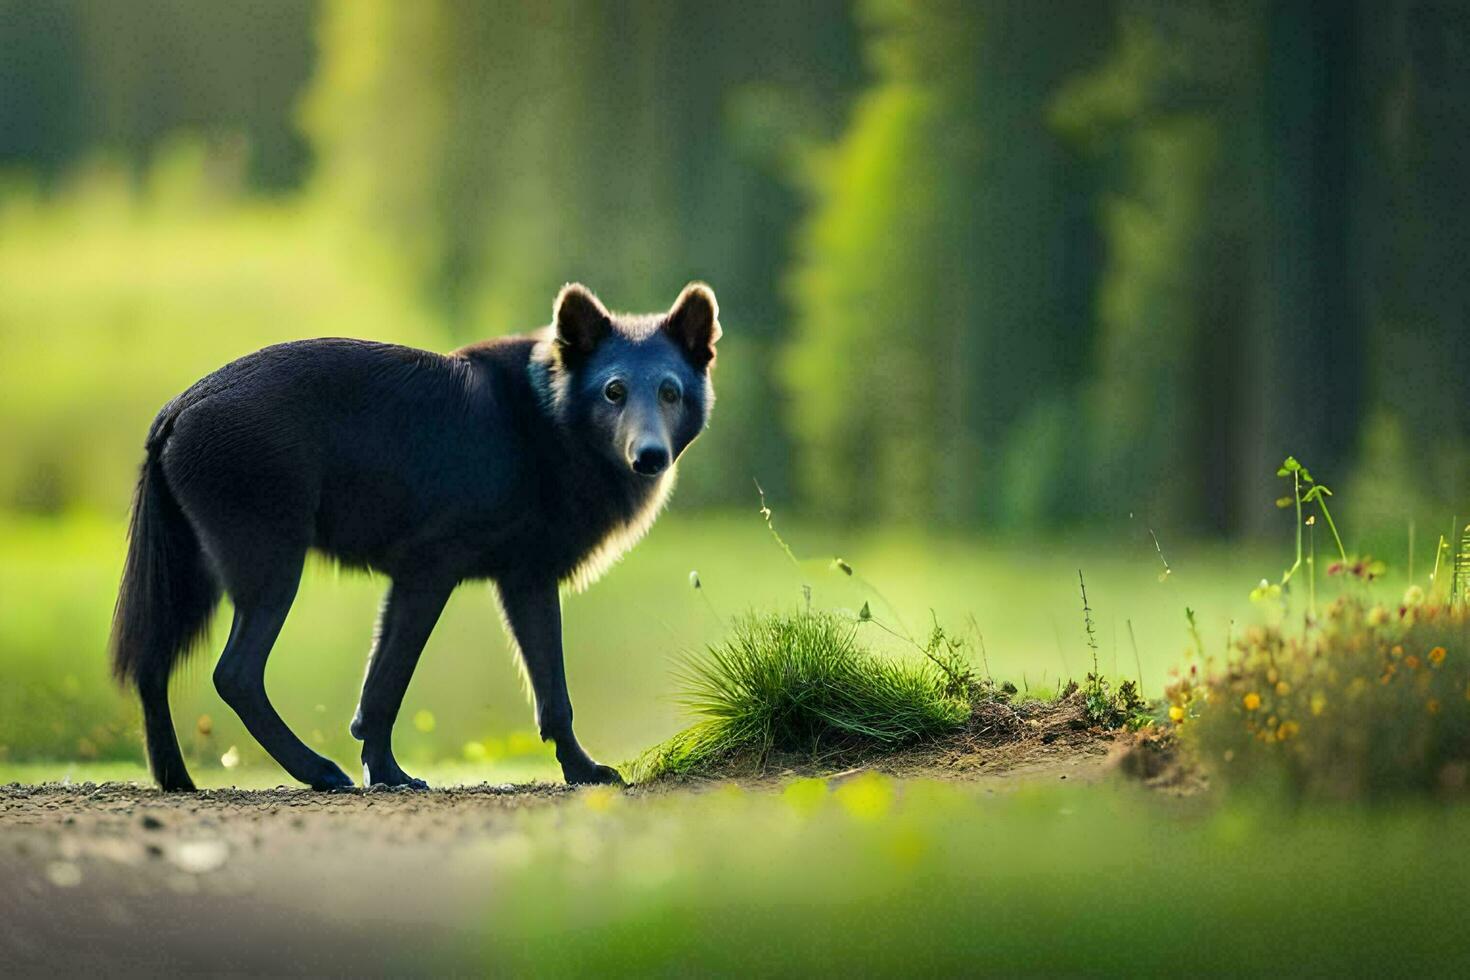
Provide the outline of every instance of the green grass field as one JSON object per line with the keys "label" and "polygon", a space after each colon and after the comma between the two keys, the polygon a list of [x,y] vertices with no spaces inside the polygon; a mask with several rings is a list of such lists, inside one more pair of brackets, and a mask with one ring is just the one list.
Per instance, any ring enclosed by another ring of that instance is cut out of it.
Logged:
{"label": "green grass field", "polygon": [[869,774],[830,790],[819,780],[799,781],[777,796],[725,787],[707,794],[628,799],[604,789],[585,791],[563,809],[522,813],[515,828],[482,847],[492,899],[468,918],[467,939],[495,973],[560,975],[612,971],[620,975],[1090,975],[1446,973],[1470,954],[1460,912],[1470,860],[1464,847],[1470,812],[1426,805],[1387,811],[1323,808],[1301,813],[1263,807],[1218,809],[1116,786],[1034,786],[992,795],[974,787],[889,780]]}
{"label": "green grass field", "polygon": [[[909,533],[842,533],[776,520],[802,563],[798,566],[775,544],[757,514],[688,517],[674,509],[626,559],[588,591],[564,600],[568,669],[581,738],[599,758],[622,762],[678,729],[685,720],[674,697],[673,660],[723,636],[731,617],[751,608],[798,607],[809,584],[814,608],[857,610],[867,601],[878,619],[921,632],[932,614],[958,632],[973,624],[984,636],[983,658],[974,643],[975,668],[1032,688],[1054,689],[1062,677],[1082,677],[1092,666],[1082,627],[1076,571],[1085,570],[1104,672],[1121,677],[1142,672],[1145,691],[1154,697],[1191,648],[1184,609],[1196,610],[1204,642],[1220,653],[1231,628],[1260,618],[1247,597],[1252,584],[1280,568],[1279,556],[1245,549],[1163,544],[1172,573],[1160,581],[1161,562],[1145,529],[1132,526],[1112,540],[1020,544]],[[117,522],[73,518],[65,521],[9,520],[0,527],[0,731],[0,773],[22,762],[33,777],[54,762],[58,778],[77,763],[142,761],[136,706],[109,679],[104,646],[123,548],[123,527]],[[524,769],[548,766],[488,588],[471,585],[457,593],[428,646],[399,719],[396,742],[404,764]],[[268,687],[283,715],[310,743],[355,769],[357,747],[346,731],[357,696],[383,582],[313,563],[270,664]],[[187,754],[205,784],[238,781],[218,762],[233,745],[243,769],[274,769],[213,690],[208,676],[229,619],[224,608],[208,650],[182,670],[175,683],[175,716]],[[852,578],[829,567],[838,554],[857,571]],[[873,645],[900,646],[872,626]],[[702,589],[691,588],[690,571],[698,571]]]}

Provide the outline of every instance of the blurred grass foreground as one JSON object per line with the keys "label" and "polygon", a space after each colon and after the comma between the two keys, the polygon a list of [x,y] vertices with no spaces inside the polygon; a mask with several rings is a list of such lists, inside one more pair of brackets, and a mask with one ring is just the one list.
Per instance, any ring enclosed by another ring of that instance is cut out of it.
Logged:
{"label": "blurred grass foreground", "polygon": [[499,895],[471,913],[466,950],[450,951],[454,963],[472,959],[497,970],[555,975],[603,970],[640,974],[685,970],[713,973],[911,975],[1031,974],[1164,975],[1191,969],[1211,974],[1453,971],[1470,953],[1456,898],[1465,894],[1467,813],[1415,805],[1388,812],[1335,809],[1295,815],[1262,808],[1215,809],[1140,796],[1123,788],[1048,786],[991,796],[977,788],[914,781],[897,783],[871,773],[830,788],[822,780],[798,780],[778,795],[727,788],[705,794],[631,799],[598,788],[555,813],[523,812],[511,830],[476,851]]}

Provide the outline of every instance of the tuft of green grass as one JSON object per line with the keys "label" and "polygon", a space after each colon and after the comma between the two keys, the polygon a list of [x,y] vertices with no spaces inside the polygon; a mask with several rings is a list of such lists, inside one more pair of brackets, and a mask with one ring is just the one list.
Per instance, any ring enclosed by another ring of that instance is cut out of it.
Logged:
{"label": "tuft of green grass", "polygon": [[763,760],[775,751],[813,755],[867,747],[890,747],[959,730],[969,718],[972,705],[943,658],[905,659],[881,655],[861,644],[856,624],[829,612],[750,614],[734,622],[731,637],[686,661],[681,672],[684,705],[700,718],[699,722],[643,754],[628,767],[635,781],[710,771],[723,762],[744,755]]}

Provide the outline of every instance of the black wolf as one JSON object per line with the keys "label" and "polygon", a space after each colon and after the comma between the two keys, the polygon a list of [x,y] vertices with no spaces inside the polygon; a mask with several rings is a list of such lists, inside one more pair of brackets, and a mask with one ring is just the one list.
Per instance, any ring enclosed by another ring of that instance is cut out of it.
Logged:
{"label": "black wolf", "polygon": [[558,587],[588,584],[645,532],[668,496],[676,459],[705,426],[714,400],[710,376],[720,331],[716,298],[708,286],[693,282],[665,315],[612,315],[585,286],[567,285],[556,298],[552,326],[532,334],[479,343],[446,355],[357,340],[323,339],[271,346],[219,369],[166,405],[151,426],[133,508],[128,552],[114,617],[111,646],[115,674],[141,695],[149,766],[164,790],[193,790],[170,718],[167,683],[177,661],[202,638],[223,592],[234,601],[234,624],[213,675],[218,692],[275,760],[296,779],[318,789],[349,787],[352,779],[293,735],[267,698],[263,680],[268,656],[291,607],[307,552],[314,549],[348,566],[376,570],[390,579],[352,732],[361,742],[365,784],[425,786],[402,771],[391,751],[391,731],[417,660],[451,592],[465,580],[491,580],[532,689],[541,738],[552,741],[567,782],[622,782],[616,770],[593,761],[576,740],[564,671]]}

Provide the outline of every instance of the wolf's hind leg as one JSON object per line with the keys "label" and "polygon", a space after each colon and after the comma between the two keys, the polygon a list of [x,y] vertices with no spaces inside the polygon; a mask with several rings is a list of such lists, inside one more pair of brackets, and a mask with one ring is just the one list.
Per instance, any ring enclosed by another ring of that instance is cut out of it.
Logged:
{"label": "wolf's hind leg", "polygon": [[292,777],[317,789],[336,789],[352,787],[352,781],[335,763],[313,751],[290,730],[271,704],[264,686],[264,670],[270,653],[295,598],[305,554],[301,554],[265,588],[251,590],[249,594],[235,597],[236,610],[229,638],[214,672],[214,683],[223,700],[234,709],[252,735]]}
{"label": "wolf's hind leg", "polygon": [[168,791],[194,791],[195,787],[188,773],[173,724],[168,699],[168,678],[166,673],[154,672],[139,678],[138,686],[143,708],[146,750],[151,770],[161,789]]}
{"label": "wolf's hind leg", "polygon": [[406,774],[395,760],[391,746],[392,729],[420,655],[453,589],[414,587],[395,582],[385,597],[359,705],[351,727],[351,734],[363,742],[364,785],[408,786],[418,789],[428,789],[427,783]]}

